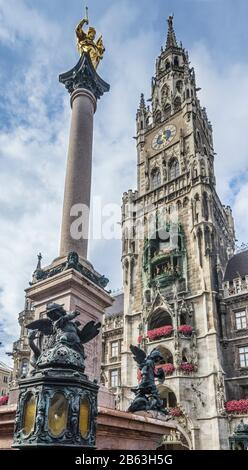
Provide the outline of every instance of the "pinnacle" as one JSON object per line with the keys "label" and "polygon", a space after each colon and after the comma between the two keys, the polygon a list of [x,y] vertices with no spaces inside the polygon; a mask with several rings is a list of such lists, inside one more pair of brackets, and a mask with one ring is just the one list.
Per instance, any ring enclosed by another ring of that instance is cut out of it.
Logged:
{"label": "pinnacle", "polygon": [[174,16],[172,15],[171,14],[167,20],[168,24],[168,29],[166,45],[166,49],[170,48],[171,47],[178,47],[176,37],[173,26],[173,20]]}
{"label": "pinnacle", "polygon": [[140,109],[145,109],[145,102],[144,95],[145,94],[141,93],[140,104]]}

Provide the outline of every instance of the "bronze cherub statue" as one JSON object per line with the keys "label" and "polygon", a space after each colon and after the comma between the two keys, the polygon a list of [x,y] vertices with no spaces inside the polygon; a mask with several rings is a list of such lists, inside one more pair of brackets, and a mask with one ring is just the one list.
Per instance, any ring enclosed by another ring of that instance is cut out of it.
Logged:
{"label": "bronze cherub statue", "polygon": [[[26,326],[31,331],[29,334],[29,344],[34,354],[32,364],[36,368],[44,368],[51,364],[56,365],[63,365],[67,364],[68,367],[78,367],[84,370],[84,361],[85,357],[83,344],[85,344],[98,335],[101,324],[93,321],[88,322],[83,328],[80,328],[81,323],[78,321],[72,322],[81,313],[77,311],[67,313],[63,306],[53,303],[47,306],[46,314],[47,318],[39,319]],[[35,339],[39,339],[39,346],[34,343]],[[45,342],[45,337],[47,337]]]}

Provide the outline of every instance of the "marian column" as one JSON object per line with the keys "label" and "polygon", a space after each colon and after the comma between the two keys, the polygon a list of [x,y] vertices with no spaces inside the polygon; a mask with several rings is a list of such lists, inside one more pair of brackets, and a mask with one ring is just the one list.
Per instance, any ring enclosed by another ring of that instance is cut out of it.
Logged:
{"label": "marian column", "polygon": [[[31,321],[44,317],[48,304],[55,303],[60,305],[67,311],[76,311],[81,314],[78,318],[82,326],[91,321],[97,323],[102,321],[105,309],[113,304],[113,300],[106,288],[108,280],[105,276],[98,273],[87,259],[88,234],[91,184],[93,128],[93,120],[96,109],[97,101],[110,88],[108,84],[100,78],[96,71],[97,66],[103,56],[104,48],[101,37],[95,42],[96,30],[90,26],[87,32],[83,31],[84,24],[88,24],[88,19],[82,19],[76,29],[80,57],[79,61],[72,70],[60,75],[59,80],[64,84],[70,95],[72,112],[65,186],[61,237],[60,256],[47,266],[42,268],[40,259],[29,286],[26,290],[26,305],[32,305],[32,310],[27,308],[22,316],[22,322],[23,326]],[[86,363],[86,372],[91,380],[96,379],[100,382],[101,360],[101,333],[85,347],[86,356],[90,358]],[[14,349],[15,372],[13,377],[18,377],[23,359],[29,360],[30,352],[27,346],[28,341],[26,337],[20,350]],[[12,388],[10,403],[14,403],[16,399],[17,388],[15,383]]]}
{"label": "marian column", "polygon": [[103,55],[104,49],[101,37],[95,44],[94,40],[96,32],[94,28],[90,27],[87,34],[82,29],[87,20],[82,20],[77,27],[76,31],[78,42],[78,48],[81,55],[80,61],[73,69],[59,77],[60,82],[64,84],[71,96],[72,115],[65,185],[63,212],[61,235],[60,257],[66,256],[71,252],[76,252],[80,258],[87,259],[91,182],[92,160],[93,120],[97,105],[97,100],[102,96],[104,92],[109,91],[109,85],[100,78],[95,69]]}

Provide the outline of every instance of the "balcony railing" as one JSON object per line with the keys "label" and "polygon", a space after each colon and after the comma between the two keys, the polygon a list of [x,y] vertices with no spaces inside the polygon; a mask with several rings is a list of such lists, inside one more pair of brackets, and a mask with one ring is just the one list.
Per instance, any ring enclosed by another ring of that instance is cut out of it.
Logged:
{"label": "balcony railing", "polygon": [[29,350],[29,346],[28,339],[26,338],[24,339],[20,339],[14,342],[13,345],[13,351],[25,351]]}
{"label": "balcony railing", "polygon": [[233,297],[231,296],[239,295],[244,293],[248,293],[248,276],[246,276],[245,279],[240,278],[234,279],[232,283],[226,282],[225,282],[223,287],[224,289],[224,298]]}

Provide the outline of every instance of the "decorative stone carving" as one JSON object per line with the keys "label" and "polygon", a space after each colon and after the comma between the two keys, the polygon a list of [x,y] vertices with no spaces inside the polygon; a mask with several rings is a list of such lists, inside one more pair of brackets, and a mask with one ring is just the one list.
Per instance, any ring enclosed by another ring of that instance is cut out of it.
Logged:
{"label": "decorative stone carving", "polygon": [[215,380],[216,394],[216,404],[218,413],[222,414],[225,413],[225,394],[224,377],[223,373],[220,369],[217,373]]}
{"label": "decorative stone carving", "polygon": [[93,66],[88,53],[84,53],[75,67],[69,71],[59,76],[59,81],[64,84],[69,93],[72,94],[76,90],[80,88],[84,88],[90,91],[94,95],[96,99],[99,99],[104,93],[109,91],[110,87],[96,72]]}
{"label": "decorative stone carving", "polygon": [[88,269],[79,262],[79,258],[78,253],[72,252],[68,254],[67,261],[61,264],[55,268],[45,270],[39,269],[41,270],[35,272],[35,276],[33,278],[31,285],[49,278],[54,276],[66,270],[70,269],[74,269],[79,272],[84,276],[100,287],[105,289],[109,281],[105,276],[98,275]]}

